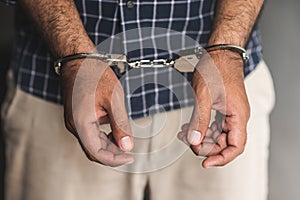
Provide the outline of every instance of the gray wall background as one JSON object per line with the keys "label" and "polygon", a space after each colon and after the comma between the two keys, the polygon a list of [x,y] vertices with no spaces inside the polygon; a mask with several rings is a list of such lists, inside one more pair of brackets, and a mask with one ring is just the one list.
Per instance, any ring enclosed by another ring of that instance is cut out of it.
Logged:
{"label": "gray wall background", "polygon": [[[265,60],[269,66],[274,79],[277,99],[276,106],[271,117],[271,123],[272,135],[270,148],[271,152],[270,159],[270,176],[269,183],[270,189],[269,200],[297,200],[300,196],[300,175],[299,171],[300,157],[299,155],[300,151],[299,145],[300,137],[299,129],[300,121],[299,117],[300,109],[299,105],[300,103],[300,68],[298,62],[300,58],[300,21],[300,0],[267,0],[260,25],[262,32],[263,39]],[[8,64],[9,54],[12,42],[12,30],[13,8],[4,6],[1,3],[0,8],[0,100],[2,99],[4,90],[4,71]],[[3,192],[2,188],[3,166],[3,144],[0,136],[0,199],[2,199]]]}
{"label": "gray wall background", "polygon": [[261,27],[263,39],[265,59],[269,66],[274,79],[275,85],[277,102],[274,110],[271,116],[271,122],[272,134],[270,150],[271,150],[270,165],[270,200],[295,200],[300,199],[300,169],[299,171],[300,157],[299,155],[300,151],[299,145],[300,137],[299,130],[300,120],[299,116],[300,110],[300,70],[299,61],[300,55],[299,51],[300,43],[300,0],[267,0],[261,23]]}

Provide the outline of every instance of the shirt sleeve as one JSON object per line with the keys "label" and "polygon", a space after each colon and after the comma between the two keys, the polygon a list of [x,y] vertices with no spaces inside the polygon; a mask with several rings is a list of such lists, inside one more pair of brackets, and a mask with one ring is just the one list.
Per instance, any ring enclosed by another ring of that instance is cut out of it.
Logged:
{"label": "shirt sleeve", "polygon": [[15,5],[17,0],[0,0],[0,3],[3,3],[7,5]]}

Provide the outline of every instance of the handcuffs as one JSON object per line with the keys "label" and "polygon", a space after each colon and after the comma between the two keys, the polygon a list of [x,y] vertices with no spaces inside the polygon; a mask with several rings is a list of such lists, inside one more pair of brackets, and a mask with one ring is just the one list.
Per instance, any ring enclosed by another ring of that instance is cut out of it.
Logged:
{"label": "handcuffs", "polygon": [[196,65],[203,56],[205,52],[209,52],[217,50],[229,50],[238,53],[241,57],[245,65],[249,58],[247,51],[243,48],[239,46],[228,44],[218,44],[210,46],[204,48],[202,47],[198,47],[189,49],[181,50],[179,53],[180,57],[174,60],[166,59],[142,60],[135,61],[131,62],[129,60],[125,54],[114,54],[100,53],[102,52],[96,53],[79,53],[70,55],[60,58],[54,63],[54,67],[56,74],[61,75],[61,70],[64,64],[72,60],[89,58],[93,59],[97,59],[109,64],[109,66],[113,66],[118,68],[119,71],[122,75],[125,71],[125,64],[130,68],[157,68],[173,66],[176,69],[181,72],[193,72]]}

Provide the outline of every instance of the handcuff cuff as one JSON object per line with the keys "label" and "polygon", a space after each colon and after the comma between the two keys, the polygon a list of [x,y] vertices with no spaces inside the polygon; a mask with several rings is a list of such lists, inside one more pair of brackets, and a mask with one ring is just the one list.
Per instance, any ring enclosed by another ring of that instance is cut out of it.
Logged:
{"label": "handcuff cuff", "polygon": [[70,61],[78,59],[83,59],[87,58],[100,60],[106,63],[109,63],[109,66],[113,66],[118,68],[119,71],[122,75],[125,71],[126,65],[130,68],[158,68],[172,66],[176,69],[181,72],[193,72],[197,63],[203,56],[205,52],[210,52],[218,50],[227,50],[238,53],[241,57],[243,61],[244,66],[249,59],[249,56],[246,50],[240,46],[228,44],[217,44],[212,46],[202,47],[198,47],[189,49],[181,50],[179,53],[180,57],[174,60],[170,59],[161,59],[145,60],[141,60],[130,62],[125,54],[110,54],[98,52],[99,53],[78,53],[70,55],[60,58],[54,63],[54,67],[56,74],[61,75],[61,71],[64,64]]}

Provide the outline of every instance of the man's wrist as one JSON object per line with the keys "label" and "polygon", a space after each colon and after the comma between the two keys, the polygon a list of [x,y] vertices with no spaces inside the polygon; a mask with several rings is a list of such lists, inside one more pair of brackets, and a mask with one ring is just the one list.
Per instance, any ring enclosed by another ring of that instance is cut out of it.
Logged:
{"label": "man's wrist", "polygon": [[78,36],[79,39],[76,39],[76,41],[66,41],[66,43],[60,46],[67,46],[67,48],[60,48],[61,50],[57,53],[57,57],[59,57],[59,58],[74,54],[84,52],[90,53],[94,53],[97,52],[96,49],[95,45],[93,43],[88,37],[89,36],[85,35],[81,36]]}
{"label": "man's wrist", "polygon": [[214,29],[214,31],[212,32],[210,37],[208,41],[208,45],[223,44],[230,44],[240,46],[244,48],[246,46],[246,42],[248,39],[249,38],[241,35],[243,34],[233,31],[235,30],[227,30],[227,28],[226,26],[222,26]]}
{"label": "man's wrist", "polygon": [[[211,57],[214,62],[220,73],[226,76],[231,76],[233,77],[237,75],[239,77],[244,78],[244,65],[243,61],[240,56],[236,53],[228,50],[217,50],[215,51],[209,52],[210,57]],[[230,77],[225,77],[228,78]]]}
{"label": "man's wrist", "polygon": [[205,47],[205,49],[207,52],[220,51],[224,50],[223,51],[227,50],[237,54],[241,56],[240,57],[243,61],[244,65],[246,64],[249,58],[249,56],[247,52],[243,47],[235,45],[229,44],[216,44],[214,45],[213,45]]}

